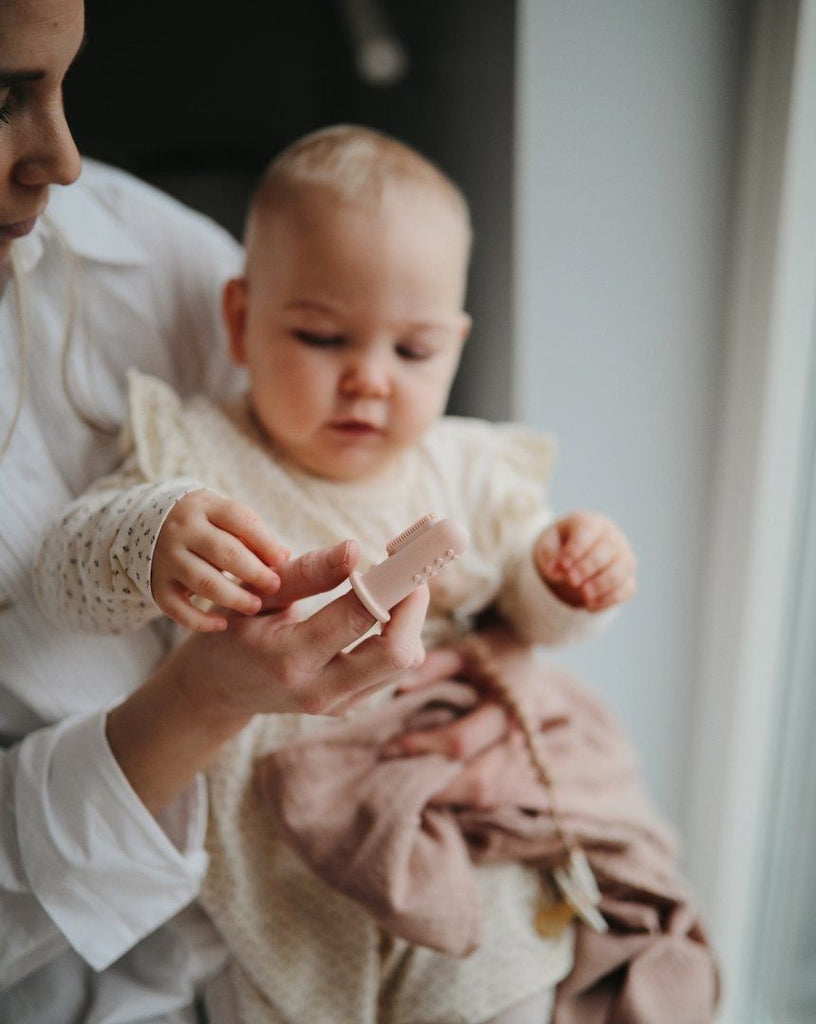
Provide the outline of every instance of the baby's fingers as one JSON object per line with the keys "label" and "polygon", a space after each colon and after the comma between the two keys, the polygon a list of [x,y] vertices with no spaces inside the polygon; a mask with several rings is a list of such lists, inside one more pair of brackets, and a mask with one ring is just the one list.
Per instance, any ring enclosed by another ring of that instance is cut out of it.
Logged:
{"label": "baby's fingers", "polygon": [[190,593],[224,608],[250,615],[255,614],[261,609],[262,603],[261,598],[230,579],[207,561],[188,551],[181,557],[177,572],[177,582]]}
{"label": "baby's fingers", "polygon": [[592,578],[601,575],[619,559],[619,553],[617,548],[602,537],[571,564],[565,573],[565,579],[573,587],[580,587]]}
{"label": "baby's fingers", "polygon": [[558,524],[552,524],[541,533],[536,544],[536,559],[541,571],[546,575],[553,578],[558,571],[558,562],[562,544],[562,539]]}
{"label": "baby's fingers", "polygon": [[[551,580],[567,580],[571,583],[569,576],[570,569],[585,556],[597,541],[601,532],[600,524],[596,517],[585,513],[576,512],[560,520],[543,533],[538,543],[547,542],[552,530],[556,531],[559,539],[559,549],[550,558],[549,564],[540,562],[543,566],[546,574]],[[549,547],[552,548],[552,541],[549,539]]]}
{"label": "baby's fingers", "polygon": [[[226,533],[242,541],[244,546],[254,552],[265,565],[279,566],[286,562],[291,552],[279,543],[260,517],[250,508],[238,502],[226,500],[220,502],[207,512],[210,523]],[[229,566],[224,566],[242,579],[246,578]]]}
{"label": "baby's fingers", "polygon": [[636,587],[634,565],[621,558],[606,568],[584,584],[582,590],[587,608],[594,611],[599,611],[627,601],[635,595]]}
{"label": "baby's fingers", "polygon": [[266,564],[238,537],[225,530],[210,528],[199,537],[191,546],[193,553],[217,569],[228,572],[259,592],[270,595],[276,593],[280,586],[280,576]]}
{"label": "baby's fingers", "polygon": [[187,589],[177,583],[163,589],[158,593],[154,591],[154,598],[162,611],[176,622],[188,629],[198,632],[211,632],[222,631],[227,628],[228,623],[224,616],[214,611],[206,612],[190,603],[190,595]]}

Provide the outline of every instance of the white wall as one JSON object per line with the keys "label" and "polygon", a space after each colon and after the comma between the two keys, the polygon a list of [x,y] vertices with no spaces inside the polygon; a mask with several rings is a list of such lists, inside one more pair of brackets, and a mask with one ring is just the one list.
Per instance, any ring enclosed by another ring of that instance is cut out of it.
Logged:
{"label": "white wall", "polygon": [[556,508],[595,507],[610,513],[629,534],[641,560],[640,592],[605,636],[580,651],[558,653],[612,702],[642,752],[646,776],[659,803],[674,820],[681,821],[686,797],[692,696],[698,656],[698,608],[702,594],[714,438],[716,433],[729,219],[748,5],[716,0],[581,0],[568,4],[547,0],[520,0],[518,35],[516,318],[513,417],[556,432],[561,450],[552,492]]}

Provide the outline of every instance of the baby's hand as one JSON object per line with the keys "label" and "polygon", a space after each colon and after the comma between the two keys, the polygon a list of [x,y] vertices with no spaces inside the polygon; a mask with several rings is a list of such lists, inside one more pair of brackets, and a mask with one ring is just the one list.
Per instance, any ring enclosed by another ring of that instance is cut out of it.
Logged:
{"label": "baby's hand", "polygon": [[261,594],[274,594],[280,586],[280,577],[270,566],[281,566],[287,559],[290,552],[280,546],[257,514],[245,505],[221,497],[202,488],[189,493],[178,501],[163,523],[153,554],[151,576],[153,598],[164,613],[185,627],[201,632],[224,630],[228,619],[216,612],[206,612],[189,603],[193,595],[208,599],[217,606],[251,615],[256,613],[263,607],[261,597],[224,575],[228,572]]}
{"label": "baby's hand", "polygon": [[625,535],[611,520],[595,512],[578,511],[570,514],[544,530],[537,540],[534,550],[535,563],[543,580],[560,599],[571,605],[593,611],[599,611],[630,599],[636,591],[636,559]]}

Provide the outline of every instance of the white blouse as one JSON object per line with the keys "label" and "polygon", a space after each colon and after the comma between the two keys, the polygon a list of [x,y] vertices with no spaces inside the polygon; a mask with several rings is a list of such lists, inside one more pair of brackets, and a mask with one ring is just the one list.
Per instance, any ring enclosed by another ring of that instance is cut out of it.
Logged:
{"label": "white blouse", "polygon": [[[240,383],[228,363],[220,313],[221,284],[240,269],[241,249],[222,229],[123,173],[86,160],[80,181],[65,189],[53,189],[48,211],[33,233],[11,246],[17,277],[0,264],[0,439],[6,436],[28,364],[21,414],[0,467],[0,923],[0,1020],[61,1024],[80,1019],[96,1022],[191,1021],[192,988],[205,966],[179,919],[160,929],[196,896],[206,861],[202,848],[207,803],[197,785],[157,823],[133,793],[110,752],[104,736],[104,712],[135,688],[151,671],[167,647],[157,624],[127,636],[89,636],[48,625],[33,601],[32,569],[42,530],[54,513],[119,461],[117,436],[125,408],[126,372],[132,366],[170,381],[183,395],[204,390],[227,398]],[[64,391],[60,369],[70,302],[76,305],[67,376],[74,405],[111,430],[105,435],[81,422]]]}

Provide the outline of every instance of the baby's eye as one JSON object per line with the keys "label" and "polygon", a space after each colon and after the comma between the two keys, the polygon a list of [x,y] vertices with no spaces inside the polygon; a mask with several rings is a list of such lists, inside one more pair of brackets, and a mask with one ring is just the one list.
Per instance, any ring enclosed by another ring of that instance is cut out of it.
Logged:
{"label": "baby's eye", "polygon": [[400,358],[409,361],[419,361],[429,359],[433,353],[426,345],[413,342],[400,342],[395,347],[395,351]]}
{"label": "baby's eye", "polygon": [[338,347],[342,345],[344,341],[343,335],[307,331],[298,329],[293,332],[294,337],[306,344],[316,347]]}

